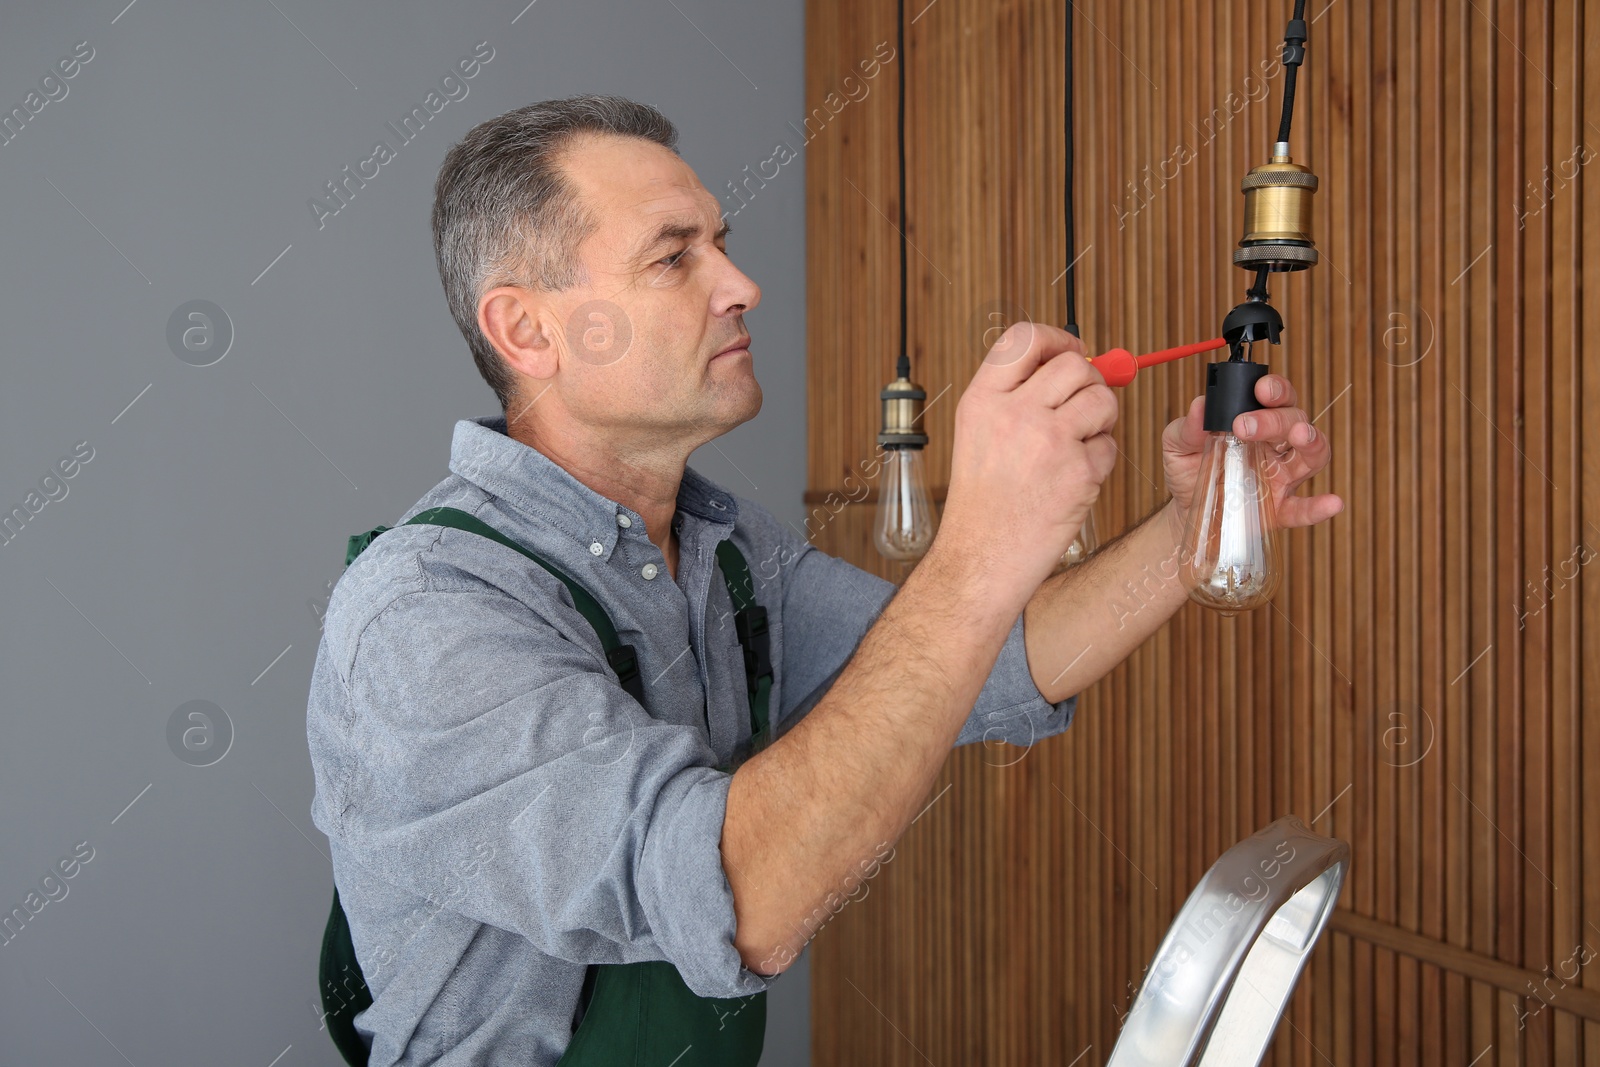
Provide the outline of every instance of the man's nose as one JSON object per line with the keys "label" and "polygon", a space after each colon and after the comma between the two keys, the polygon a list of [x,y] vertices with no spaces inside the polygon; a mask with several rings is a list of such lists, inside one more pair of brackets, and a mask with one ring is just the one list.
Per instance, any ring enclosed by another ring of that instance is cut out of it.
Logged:
{"label": "man's nose", "polygon": [[720,281],[713,300],[713,311],[719,315],[749,311],[758,306],[761,298],[761,288],[724,256],[726,272]]}

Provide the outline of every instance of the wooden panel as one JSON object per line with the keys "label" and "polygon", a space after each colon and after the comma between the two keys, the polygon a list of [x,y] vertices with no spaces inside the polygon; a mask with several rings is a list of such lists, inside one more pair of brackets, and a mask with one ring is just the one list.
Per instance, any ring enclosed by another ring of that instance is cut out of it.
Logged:
{"label": "wooden panel", "polygon": [[[1272,1047],[1276,1064],[1600,1064],[1600,567],[1600,369],[1582,355],[1600,320],[1600,217],[1592,159],[1600,152],[1600,3],[1583,0],[1316,0],[1292,139],[1295,157],[1321,175],[1315,213],[1320,266],[1272,283],[1288,329],[1268,361],[1295,381],[1336,455],[1313,489],[1341,492],[1347,512],[1290,540],[1287,583],[1271,607],[1228,621],[1192,605],[1082,698],[1071,730],[1027,749],[975,746],[957,751],[865,902],[843,910],[813,944],[813,1051],[817,1064],[1102,1064],[1157,944],[1193,884],[1228,845],[1289,811],[1353,845],[1352,877]],[[928,390],[929,476],[942,500],[956,402],[998,326],[1022,317],[1062,323],[1062,0],[911,0],[906,50],[808,140],[809,534],[822,549],[895,579],[870,544],[876,393],[892,375],[898,324],[896,66],[906,65],[910,338],[914,377]],[[1250,280],[1227,261],[1243,221],[1238,179],[1266,157],[1278,116],[1286,0],[1077,1],[1080,319],[1089,348],[1152,348],[1211,336]],[[1194,361],[1149,373],[1123,394],[1119,463],[1096,508],[1102,535],[1124,528],[1161,502],[1159,431],[1199,390],[1203,370]],[[820,108],[864,59],[895,44],[895,5],[884,0],[810,0],[807,19],[808,99]]]}

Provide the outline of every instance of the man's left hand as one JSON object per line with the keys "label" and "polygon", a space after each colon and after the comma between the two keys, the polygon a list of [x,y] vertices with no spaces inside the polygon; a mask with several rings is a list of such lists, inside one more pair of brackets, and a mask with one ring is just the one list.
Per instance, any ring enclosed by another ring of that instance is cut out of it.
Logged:
{"label": "man's left hand", "polygon": [[[1242,440],[1262,442],[1269,450],[1267,469],[1279,528],[1311,526],[1343,511],[1343,500],[1334,492],[1301,497],[1294,495],[1299,486],[1320,472],[1329,462],[1331,451],[1326,436],[1317,431],[1297,404],[1297,394],[1292,384],[1279,375],[1267,374],[1256,382],[1255,395],[1265,408],[1239,415],[1233,424],[1234,435]],[[1163,457],[1167,486],[1179,519],[1186,521],[1193,503],[1202,452],[1207,435],[1203,427],[1204,397],[1196,397],[1185,417],[1170,422],[1163,434]]]}

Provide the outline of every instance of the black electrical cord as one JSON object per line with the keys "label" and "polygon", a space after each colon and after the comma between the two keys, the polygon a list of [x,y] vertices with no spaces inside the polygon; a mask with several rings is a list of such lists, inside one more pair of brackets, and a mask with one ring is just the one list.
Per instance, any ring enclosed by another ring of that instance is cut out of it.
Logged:
{"label": "black electrical cord", "polygon": [[1081,336],[1078,325],[1075,278],[1075,227],[1073,191],[1074,181],[1073,22],[1074,0],[1066,0],[1064,39],[1065,50],[1064,69],[1064,187],[1065,251],[1068,261],[1065,271],[1066,301],[1066,329],[1075,336]]}
{"label": "black electrical cord", "polygon": [[1246,291],[1249,298],[1266,301],[1269,296],[1267,283],[1269,271],[1265,266],[1257,269],[1254,285]]}
{"label": "black electrical cord", "polygon": [[900,352],[897,362],[897,378],[910,378],[908,330],[908,298],[907,275],[905,114],[905,75],[906,59],[904,43],[905,9],[904,0],[899,0],[897,7],[898,124],[899,221],[900,241]]}
{"label": "black electrical cord", "polygon": [[1298,70],[1305,57],[1305,43],[1308,31],[1304,18],[1305,0],[1296,0],[1293,17],[1286,31],[1283,55],[1283,60],[1286,70],[1282,109],[1277,142],[1286,144],[1289,139]]}

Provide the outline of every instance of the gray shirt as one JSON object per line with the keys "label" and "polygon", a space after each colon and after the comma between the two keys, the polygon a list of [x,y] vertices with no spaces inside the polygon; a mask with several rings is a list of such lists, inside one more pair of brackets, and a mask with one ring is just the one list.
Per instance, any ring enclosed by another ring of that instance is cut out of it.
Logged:
{"label": "gray shirt", "polygon": [[[503,416],[456,422],[447,477],[412,506],[347,569],[331,593],[310,688],[307,729],[315,782],[311,819],[330,840],[333,873],[373,1003],[354,1023],[371,1041],[370,1065],[554,1065],[569,1041],[586,965],[668,959],[698,996],[728,998],[763,991],[769,981],[744,966],[734,944],[734,901],[721,864],[720,838],[731,773],[718,769],[748,755],[750,727],[742,654],[714,547],[729,536],[750,564],[756,601],[767,608],[774,673],[770,716],[780,736],[826,692],[896,586],[819,550],[763,507],[686,468],[677,500],[678,570],[676,582],[638,513],[590,489],[546,456],[506,435]],[[1028,672],[1020,614],[956,742],[1028,744],[1067,728],[1077,698],[1047,703]],[[594,631],[559,580],[518,552],[478,535],[434,525],[398,525],[422,510],[444,504],[470,512],[562,569],[594,594],[637,653],[645,690],[643,707],[619,685]]]}

